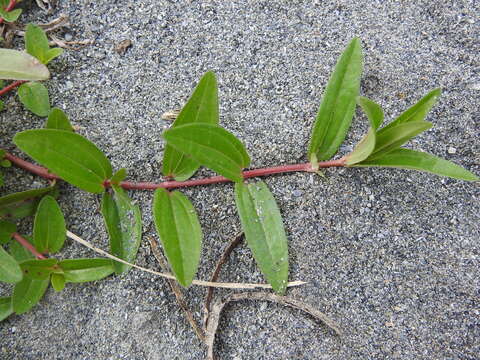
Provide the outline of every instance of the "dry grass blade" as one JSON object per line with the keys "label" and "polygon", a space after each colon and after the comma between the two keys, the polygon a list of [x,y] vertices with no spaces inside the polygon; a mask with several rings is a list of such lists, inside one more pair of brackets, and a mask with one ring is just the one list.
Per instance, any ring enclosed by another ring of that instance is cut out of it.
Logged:
{"label": "dry grass blade", "polygon": [[342,333],[338,325],[324,314],[311,306],[300,301],[284,296],[279,296],[272,293],[262,292],[248,292],[244,293],[232,294],[222,301],[217,301],[213,306],[210,315],[206,330],[206,344],[208,348],[207,357],[208,360],[215,360],[214,351],[214,345],[215,335],[217,331],[221,312],[228,303],[243,300],[261,300],[274,302],[300,310],[308,314],[317,320],[322,322],[335,332],[338,336]]}
{"label": "dry grass blade", "polygon": [[36,4],[43,10],[48,13],[50,13],[53,11],[53,7],[56,3],[56,0],[36,0]]}

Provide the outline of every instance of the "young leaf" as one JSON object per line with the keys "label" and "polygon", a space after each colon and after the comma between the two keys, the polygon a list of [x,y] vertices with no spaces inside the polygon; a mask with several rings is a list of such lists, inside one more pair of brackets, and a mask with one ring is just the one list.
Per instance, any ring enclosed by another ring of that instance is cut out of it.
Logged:
{"label": "young leaf", "polygon": [[102,279],[112,274],[115,270],[111,260],[102,258],[85,258],[81,259],[72,259],[60,261],[58,264],[63,271],[63,275],[66,282],[76,283],[94,281]]}
{"label": "young leaf", "polygon": [[49,194],[55,197],[58,195],[58,190],[56,186],[25,191],[7,195],[0,198],[0,219],[10,219],[12,220],[21,218],[32,215],[35,211],[42,196]]}
{"label": "young leaf", "polygon": [[43,30],[39,27],[31,23],[27,25],[25,35],[25,45],[27,53],[28,53],[38,59],[44,64],[46,64],[45,60],[44,62],[46,52],[49,50],[49,46],[48,39]]}
{"label": "young leaf", "polygon": [[15,285],[12,298],[12,303],[13,309],[16,314],[22,314],[30,310],[33,306],[37,304],[43,296],[49,284],[49,279],[37,280],[25,277],[24,279]]}
{"label": "young leaf", "polygon": [[441,94],[441,89],[438,88],[431,91],[419,101],[414,105],[401,114],[398,118],[380,130],[379,133],[385,132],[393,127],[395,127],[400,124],[410,122],[416,122],[423,121],[430,110],[436,102],[438,98]]}
{"label": "young leaf", "polygon": [[16,260],[5,251],[1,245],[0,248],[0,281],[11,283],[17,283],[21,281],[23,276],[21,269],[19,265]]}
{"label": "young leaf", "polygon": [[288,251],[287,240],[284,229],[280,212],[278,208],[275,199],[264,182],[258,182],[257,183],[248,185],[241,183],[235,183],[235,199],[243,230],[248,244],[260,269],[277,294],[284,294],[288,278]]}
{"label": "young leaf", "polygon": [[7,221],[1,220],[0,221],[0,245],[5,244],[11,240],[12,234],[17,231],[15,230],[17,229],[15,224]]}
{"label": "young leaf", "polygon": [[169,144],[193,159],[199,163],[236,182],[243,181],[242,170],[250,164],[250,159],[243,144],[232,134],[224,129],[216,125],[206,124],[189,124],[176,127],[164,132],[163,136]]}
{"label": "young leaf", "polygon": [[[172,128],[186,124],[197,123],[207,123],[217,125],[219,120],[217,81],[213,72],[209,71],[202,77],[190,98],[183,108],[173,124]],[[173,176],[178,181],[183,181],[189,178],[195,173],[199,166],[197,162],[177,150],[167,143],[164,154],[163,163],[163,174],[166,176]]]}
{"label": "young leaf", "polygon": [[127,174],[127,173],[125,168],[122,168],[115,173],[110,180],[112,184],[118,185],[118,184],[126,178]]}
{"label": "young leaf", "polygon": [[61,109],[57,108],[52,108],[49,113],[45,128],[50,129],[55,129],[69,131],[73,131],[73,128],[69,121],[68,117],[66,115]]}
{"label": "young leaf", "polygon": [[52,48],[47,51],[44,58],[44,64],[47,64],[57,57],[63,54],[64,50],[62,48],[56,47],[57,48]]}
{"label": "young leaf", "polygon": [[0,18],[3,18],[5,22],[7,22],[11,23],[16,21],[21,14],[22,13],[22,9],[17,9],[9,11],[8,12],[1,7],[0,8]]}
{"label": "young leaf", "polygon": [[65,278],[63,274],[57,273],[53,273],[50,279],[53,289],[58,292],[63,290],[65,286]]}
{"label": "young leaf", "polygon": [[338,148],[343,141],[350,126],[355,110],[355,102],[359,92],[360,80],[362,69],[362,50],[359,38],[354,38],[349,44],[342,54],[328,83],[319,109],[309,145],[308,154],[310,161],[325,160],[331,158],[336,152]]}
{"label": "young leaf", "polygon": [[[131,263],[135,261],[136,256],[141,240],[142,230],[141,213],[138,205],[134,205],[133,201],[129,198],[123,189],[116,185],[112,185],[114,192],[113,196],[106,192],[103,194],[102,203],[102,212],[109,235],[110,239],[110,245],[111,253],[121,259]],[[131,267],[119,262],[114,262],[115,272],[118,274],[128,271]]]}
{"label": "young leaf", "polygon": [[0,322],[2,321],[12,314],[13,312],[12,300],[11,297],[0,297]]}
{"label": "young leaf", "polygon": [[27,260],[20,263],[20,266],[25,277],[38,280],[49,279],[50,274],[56,271],[58,267],[56,266],[58,262],[56,259],[33,259],[31,260]]}
{"label": "young leaf", "polygon": [[24,80],[28,81],[45,80],[49,78],[50,74],[47,67],[41,63],[35,58],[28,54],[22,51],[7,49],[0,49],[0,79],[15,80]]}
{"label": "young leaf", "polygon": [[368,159],[353,166],[360,167],[389,167],[410,169],[428,172],[443,176],[470,181],[479,181],[480,179],[474,174],[458,165],[446,160],[427,153],[401,148],[392,151],[381,157],[370,160]]}
{"label": "young leaf", "polygon": [[384,118],[384,114],[382,109],[379,105],[365,97],[357,97],[357,102],[366,114],[370,122],[370,127],[367,133],[357,145],[353,152],[346,156],[346,164],[349,166],[364,160],[374,151],[376,143],[376,131],[382,123]]}
{"label": "young leaf", "polygon": [[38,206],[34,222],[33,236],[35,248],[41,253],[48,253],[52,254],[58,252],[63,246],[66,236],[66,228],[63,214],[57,202],[53,197],[47,195],[43,197]]}
{"label": "young leaf", "polygon": [[169,263],[178,281],[182,286],[186,287],[190,285],[197,271],[201,252],[202,232],[200,224],[195,210],[192,204],[182,193],[175,191],[171,193],[164,189],[160,188],[155,191],[153,205],[153,212],[156,229]]}
{"label": "young leaf", "polygon": [[36,82],[29,82],[21,85],[18,89],[18,95],[20,100],[26,108],[35,114],[42,117],[47,116],[50,110],[50,105],[48,91],[44,85],[40,83]]}
{"label": "young leaf", "polygon": [[51,129],[37,129],[24,131],[16,134],[13,140],[17,146],[35,160],[46,167],[66,181],[86,191],[94,193],[101,193],[104,189],[103,182],[112,176],[112,170],[110,162],[103,153],[95,145],[85,138],[75,133],[67,131]]}

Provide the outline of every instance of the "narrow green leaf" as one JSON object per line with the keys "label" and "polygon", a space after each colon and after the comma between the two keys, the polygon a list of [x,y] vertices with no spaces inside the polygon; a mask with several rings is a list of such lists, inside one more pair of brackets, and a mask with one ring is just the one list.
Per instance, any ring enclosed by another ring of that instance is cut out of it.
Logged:
{"label": "narrow green leaf", "polygon": [[[138,205],[134,205],[133,201],[129,198],[123,189],[116,185],[112,185],[114,192],[113,196],[106,192],[103,194],[102,203],[102,212],[109,235],[110,239],[110,249],[112,254],[121,259],[131,263],[135,261],[139,246],[141,241],[142,231],[141,213]],[[128,271],[131,267],[125,264],[118,262],[114,262],[115,271],[118,274]]]}
{"label": "narrow green leaf", "polygon": [[48,39],[44,31],[39,27],[31,23],[27,25],[25,35],[25,43],[26,51],[31,55],[35,57],[39,60],[44,64],[47,64],[46,60],[46,55],[49,49]]}
{"label": "narrow green leaf", "polygon": [[[183,108],[173,124],[172,128],[183,125],[194,123],[207,123],[217,125],[219,121],[218,98],[217,82],[214,73],[209,71],[202,77],[190,98]],[[199,164],[174,148],[167,143],[164,154],[163,163],[163,175],[174,177],[178,181],[183,181],[191,177],[199,168]]]}
{"label": "narrow green leaf", "polygon": [[36,216],[35,215],[33,234],[35,248],[41,253],[48,253],[52,254],[58,252],[63,247],[66,236],[66,229],[64,217],[60,207],[53,197],[47,195],[43,197],[38,206]]}
{"label": "narrow green leaf", "polygon": [[354,38],[349,44],[342,54],[328,83],[319,109],[312,134],[308,151],[308,156],[311,161],[329,159],[334,155],[343,141],[350,126],[355,110],[355,104],[359,90],[362,67],[362,50],[359,38]]}
{"label": "narrow green leaf", "polygon": [[5,244],[10,241],[13,233],[17,231],[17,228],[15,224],[7,221],[1,220],[0,221],[0,245]]}
{"label": "narrow green leaf", "polygon": [[111,181],[112,184],[116,184],[117,185],[126,178],[127,174],[127,172],[125,168],[123,168],[119,170],[112,176]]}
{"label": "narrow green leaf", "polygon": [[0,281],[11,283],[17,283],[21,281],[23,276],[20,266],[14,258],[4,250],[2,246],[0,246]]}
{"label": "narrow green leaf", "polygon": [[49,194],[55,197],[58,195],[58,190],[56,186],[25,191],[7,195],[0,198],[0,219],[8,219],[13,220],[22,218],[28,216],[33,215],[42,196]]}
{"label": "narrow green leaf", "polygon": [[35,160],[46,167],[66,181],[86,191],[97,193],[103,192],[104,189],[103,182],[112,176],[112,170],[110,162],[104,154],[91,142],[82,136],[72,132],[52,129],[37,129],[24,131],[16,134],[13,140],[17,146]]}
{"label": "narrow green leaf", "polygon": [[377,130],[384,121],[384,113],[382,108],[378,104],[371,100],[362,96],[357,97],[357,102],[361,107],[367,116],[369,120],[371,128]]}
{"label": "narrow green leaf", "polygon": [[241,183],[235,183],[235,199],[243,230],[248,244],[260,269],[276,293],[281,294],[285,292],[288,279],[288,246],[281,215],[275,200],[265,183],[261,182],[248,185]]}
{"label": "narrow green leaf", "polygon": [[424,120],[426,116],[437,100],[441,94],[441,89],[438,88],[431,91],[419,101],[414,105],[401,114],[398,118],[380,130],[379,133],[387,131],[393,127],[395,127],[400,124],[410,122],[418,122]]}
{"label": "narrow green leaf", "polygon": [[73,128],[67,116],[61,109],[57,108],[52,108],[49,113],[45,128],[51,129],[55,129],[69,131],[73,131]]}
{"label": "narrow green leaf", "polygon": [[13,314],[13,310],[12,301],[11,297],[0,297],[0,322],[2,321],[12,314]]}
{"label": "narrow green leaf", "polygon": [[480,178],[471,172],[451,162],[427,153],[401,148],[392,151],[382,157],[371,160],[366,160],[353,166],[364,167],[389,167],[410,169],[428,172],[457,179],[472,181],[479,181]]}
{"label": "narrow green leaf", "polygon": [[22,314],[28,311],[40,301],[49,285],[49,279],[37,280],[25,277],[23,280],[15,285],[12,298],[12,303],[13,309],[16,314]]}
{"label": "narrow green leaf", "polygon": [[75,283],[94,281],[102,279],[112,274],[115,270],[112,262],[110,259],[98,258],[84,258],[82,259],[72,259],[60,261],[59,266],[64,272],[63,274],[66,282]]}
{"label": "narrow green leaf", "polygon": [[154,194],[153,209],[154,220],[156,228],[169,263],[178,281],[182,286],[186,287],[190,285],[197,271],[201,252],[202,232],[200,224],[195,210],[192,204],[182,193],[175,191],[171,193],[164,189],[157,189]]}
{"label": "narrow green leaf", "polygon": [[20,100],[26,108],[35,114],[42,117],[47,116],[50,110],[50,102],[49,98],[48,91],[44,85],[40,83],[36,82],[29,82],[21,85],[18,89],[18,95]]}
{"label": "narrow green leaf", "polygon": [[370,160],[378,158],[399,147],[410,140],[412,138],[431,127],[433,125],[429,122],[423,121],[417,122],[409,122],[400,124],[394,127],[390,127],[387,131],[378,132],[376,138],[376,145],[374,150],[366,160]]}
{"label": "narrow green leaf", "polygon": [[3,18],[5,22],[7,22],[11,23],[16,21],[21,14],[22,13],[22,9],[15,9],[8,12],[1,7],[0,8],[0,18]]}
{"label": "narrow green leaf", "polygon": [[55,272],[58,268],[57,263],[59,262],[55,259],[34,259],[30,260],[27,260],[20,263],[20,266],[25,277],[32,279],[41,280],[49,278],[51,273]]}
{"label": "narrow green leaf", "polygon": [[243,144],[234,135],[222,128],[216,125],[206,124],[189,124],[176,127],[164,132],[163,136],[169,144],[201,164],[234,181],[238,182],[243,180],[242,169],[246,167],[250,164],[250,159]]}
{"label": "narrow green leaf", "polygon": [[34,57],[22,51],[7,49],[0,49],[0,78],[10,80],[24,80],[28,81],[45,80],[49,78],[50,74],[47,67],[41,63]]}
{"label": "narrow green leaf", "polygon": [[47,51],[45,55],[45,60],[44,58],[45,64],[46,64],[50,63],[52,60],[58,57],[63,54],[64,50],[62,48],[56,47],[57,48],[52,48]]}
{"label": "narrow green leaf", "polygon": [[50,279],[53,289],[58,292],[63,290],[65,286],[65,280],[66,282],[64,275],[59,273],[53,273]]}

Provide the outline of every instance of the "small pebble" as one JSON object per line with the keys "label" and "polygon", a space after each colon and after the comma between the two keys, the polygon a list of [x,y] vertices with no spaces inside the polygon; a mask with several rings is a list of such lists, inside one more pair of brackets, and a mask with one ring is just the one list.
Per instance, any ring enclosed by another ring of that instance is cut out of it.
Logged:
{"label": "small pebble", "polygon": [[299,190],[294,190],[292,194],[293,194],[294,197],[299,197],[303,195],[303,191]]}
{"label": "small pebble", "polygon": [[64,38],[66,41],[70,41],[74,38],[73,37],[70,33],[66,33],[64,37]]}
{"label": "small pebble", "polygon": [[455,147],[449,147],[447,151],[449,154],[455,154],[457,150],[456,149]]}

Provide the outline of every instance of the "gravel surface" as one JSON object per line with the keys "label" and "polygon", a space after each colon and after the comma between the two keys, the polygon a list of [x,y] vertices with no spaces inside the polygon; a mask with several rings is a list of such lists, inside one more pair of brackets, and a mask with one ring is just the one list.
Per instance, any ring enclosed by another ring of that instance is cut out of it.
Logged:
{"label": "gravel surface", "polygon": [[[68,51],[51,65],[52,79],[47,83],[53,104],[65,109],[80,132],[103,149],[116,168],[127,167],[130,180],[159,180],[164,143],[160,135],[170,124],[160,118],[164,112],[181,107],[204,72],[213,69],[218,76],[222,125],[244,141],[256,167],[305,161],[306,146],[321,95],[338,55],[353,36],[361,37],[365,56],[361,93],[383,105],[388,121],[435,87],[442,87],[443,96],[428,117],[435,127],[411,142],[411,146],[453,161],[480,175],[480,150],[479,3],[475,1],[148,1],[60,1],[52,15],[43,14],[34,4],[27,7],[24,21],[47,22],[62,13],[69,15],[72,26],[60,35],[73,40],[93,39],[95,43],[78,51]],[[269,303],[246,301],[228,307],[222,319],[215,349],[221,359],[478,359],[480,352],[480,273],[479,184],[457,181],[423,173],[383,169],[333,169],[325,172],[325,178],[310,174],[292,174],[265,179],[281,207],[289,240],[291,280],[307,280],[308,285],[288,291],[289,295],[313,305],[339,323],[345,334],[340,339],[301,312]],[[0,322],[0,359],[204,359],[205,349],[194,335],[164,281],[134,269],[128,274],[94,283],[69,285],[60,294],[49,289],[44,299],[30,313]],[[198,209],[205,235],[199,278],[207,279],[224,246],[240,230],[230,184],[184,190]],[[109,247],[98,208],[99,198],[62,184],[61,204],[69,229],[98,246]],[[6,110],[0,113],[1,146],[12,150],[10,138],[19,130],[42,127],[44,120],[25,111],[14,96],[6,96]],[[224,281],[264,281],[244,244],[236,250],[221,275]],[[146,240],[152,234],[151,192],[130,193],[142,207],[146,236],[139,253],[138,265],[159,268]],[[43,186],[45,181],[10,168],[2,193]],[[367,119],[358,111],[341,153],[349,151],[367,129]],[[185,296],[200,319],[204,288],[190,288]],[[95,256],[91,251],[68,240],[62,257]],[[133,42],[123,55],[115,51],[116,45],[127,38]],[[11,286],[0,285],[0,296],[10,292]],[[29,233],[32,223],[22,223],[22,233]],[[203,169],[198,176],[211,174]]]}

